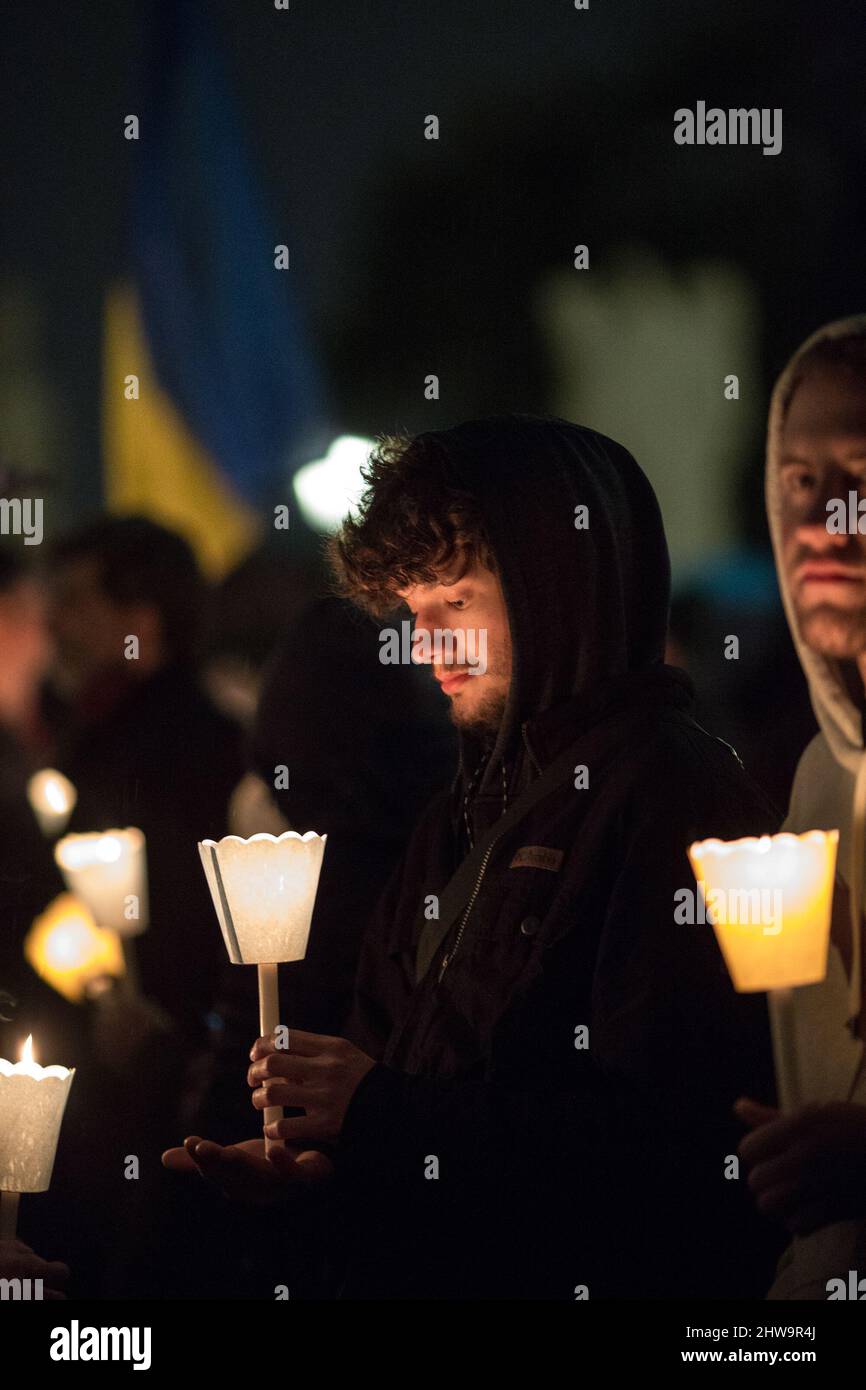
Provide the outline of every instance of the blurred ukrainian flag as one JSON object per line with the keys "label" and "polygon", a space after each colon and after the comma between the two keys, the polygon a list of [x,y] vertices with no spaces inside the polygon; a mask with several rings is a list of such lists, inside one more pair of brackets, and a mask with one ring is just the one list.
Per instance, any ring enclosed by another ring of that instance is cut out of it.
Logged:
{"label": "blurred ukrainian flag", "polygon": [[[132,189],[128,242],[129,277],[108,291],[105,312],[103,402],[104,486],[109,511],[143,513],[181,532],[190,541],[207,573],[216,578],[243,557],[272,521],[271,507],[288,499],[289,478],[296,465],[315,455],[325,439],[320,381],[286,283],[293,270],[275,269],[275,246],[289,240],[270,227],[208,11],[202,0],[157,0],[153,13],[152,45],[139,103],[139,140],[130,142]],[[138,377],[138,398],[129,399],[128,378]]]}

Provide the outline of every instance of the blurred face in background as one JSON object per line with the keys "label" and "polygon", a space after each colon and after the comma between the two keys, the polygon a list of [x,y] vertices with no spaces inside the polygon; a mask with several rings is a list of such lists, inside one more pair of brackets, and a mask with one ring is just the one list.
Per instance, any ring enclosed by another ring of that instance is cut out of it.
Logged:
{"label": "blurred face in background", "polygon": [[44,590],[39,582],[25,577],[0,593],[0,719],[12,727],[28,719],[33,712],[37,701],[39,685],[50,661],[50,641],[46,621],[46,607]]}
{"label": "blurred face in background", "polygon": [[[150,672],[161,662],[160,619],[153,605],[116,603],[102,589],[99,562],[94,558],[80,557],[63,564],[55,576],[51,592],[50,623],[56,646],[56,683],[63,693],[75,695],[91,681],[112,670],[124,669],[134,678]],[[139,660],[126,660],[125,643],[130,635],[139,637]]]}
{"label": "blurred face in background", "polygon": [[782,504],[783,562],[801,636],[808,646],[825,656],[837,659],[854,659],[866,652],[866,535],[828,532],[828,500],[844,499],[847,511],[849,492],[866,499],[866,355],[862,374],[847,364],[813,366],[796,387],[786,415],[781,438],[780,473]]}

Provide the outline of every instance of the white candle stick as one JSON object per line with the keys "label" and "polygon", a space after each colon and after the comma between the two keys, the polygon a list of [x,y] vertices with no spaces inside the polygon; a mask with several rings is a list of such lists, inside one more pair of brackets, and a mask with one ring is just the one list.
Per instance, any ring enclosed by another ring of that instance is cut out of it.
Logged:
{"label": "white candle stick", "polygon": [[[276,963],[257,963],[259,995],[259,1026],[262,1037],[273,1034],[279,1025],[279,1001],[278,968]],[[283,1108],[278,1106],[267,1106],[264,1111],[263,1123],[265,1127],[282,1119],[284,1114]],[[266,1152],[277,1142],[265,1135]]]}
{"label": "white candle stick", "polygon": [[0,1240],[11,1241],[15,1240],[17,1232],[17,1221],[20,1193],[12,1191],[0,1191]]}
{"label": "white candle stick", "polygon": [[788,1112],[795,1110],[801,1103],[799,1071],[797,1054],[793,988],[783,988],[768,991],[768,998],[778,1102],[781,1110]]}

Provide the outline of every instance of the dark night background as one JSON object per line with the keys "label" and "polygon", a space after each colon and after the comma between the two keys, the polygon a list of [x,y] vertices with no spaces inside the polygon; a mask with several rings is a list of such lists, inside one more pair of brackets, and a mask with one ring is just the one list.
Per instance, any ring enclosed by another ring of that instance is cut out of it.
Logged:
{"label": "dark night background", "polygon": [[[505,408],[543,409],[551,403],[550,365],[529,308],[529,289],[541,272],[570,266],[570,247],[585,240],[598,275],[619,246],[644,242],[674,265],[699,254],[729,258],[747,272],[759,301],[761,380],[747,385],[763,401],[768,378],[798,341],[818,322],[859,307],[863,208],[862,153],[865,129],[861,65],[853,56],[863,37],[862,6],[784,1],[593,3],[581,13],[567,0],[419,4],[366,0],[315,4],[294,0],[288,13],[248,0],[206,6],[226,46],[275,220],[293,246],[295,276],[332,389],[335,425],[368,434],[397,423],[413,428]],[[38,313],[25,347],[50,399],[52,444],[75,511],[98,489],[99,343],[103,288],[124,266],[124,199],[131,145],[122,138],[122,116],[132,110],[150,4],[48,0],[38,6],[6,5],[3,16],[4,219],[1,252],[4,293],[27,291]],[[701,99],[718,104],[783,107],[784,151],[772,158],[750,149],[681,150],[672,141],[672,109]],[[24,364],[7,311],[3,374]],[[425,403],[417,381],[432,369],[442,378],[442,400]],[[439,143],[423,140],[422,121],[432,111],[443,123]],[[744,467],[758,463],[759,429]]]}
{"label": "dark night background", "polygon": [[[748,672],[749,614],[777,611],[772,570],[766,565],[762,486],[764,428],[770,383],[796,345],[820,323],[862,308],[863,149],[866,126],[860,61],[865,21],[858,3],[756,0],[696,5],[690,0],[593,1],[586,12],[566,0],[417,4],[385,0],[293,1],[288,12],[249,2],[203,6],[223,47],[277,236],[292,247],[291,282],[327,392],[332,434],[434,427],[505,410],[554,411],[614,434],[635,451],[660,494],[679,588],[674,628],[707,702],[705,717],[735,738],[763,678]],[[129,270],[127,203],[135,145],[122,138],[123,117],[138,110],[154,3],[49,2],[3,10],[4,221],[0,254],[0,456],[26,474],[49,474],[54,520],[63,525],[101,501],[101,336],[104,293]],[[783,108],[783,151],[767,157],[756,147],[682,148],[673,142],[673,111],[702,99],[709,105]],[[745,632],[744,661],[735,675],[720,657],[716,630]],[[774,648],[787,670],[802,705],[802,686],[783,632]],[[739,373],[740,401],[722,403],[722,378]],[[424,118],[434,112],[441,122],[439,141],[424,140]],[[440,400],[425,400],[424,377],[434,371],[440,378]],[[590,270],[571,268],[577,243],[590,246]]]}

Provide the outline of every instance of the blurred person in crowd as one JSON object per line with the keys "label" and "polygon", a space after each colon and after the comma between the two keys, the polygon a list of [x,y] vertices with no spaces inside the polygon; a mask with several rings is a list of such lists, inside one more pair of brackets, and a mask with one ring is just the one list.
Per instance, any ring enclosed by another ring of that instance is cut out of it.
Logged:
{"label": "blurred person in crowd", "polygon": [[[178,1110],[186,1079],[179,1056],[199,1057],[207,1044],[207,1021],[224,952],[198,856],[197,840],[226,834],[228,800],[242,772],[241,730],[213,706],[198,684],[197,644],[206,588],[192,551],[183,538],[142,516],[101,517],[57,541],[49,556],[50,593],[49,618],[56,645],[53,684],[65,702],[52,761],[75,785],[78,796],[68,830],[87,832],[135,826],[146,836],[149,925],[131,944],[139,981],[103,997],[93,1012],[93,1062],[87,1084],[99,1086],[99,1111],[87,1102],[85,1120],[95,1131],[99,1114],[110,1114],[113,1122],[77,1145],[91,1156],[83,1181],[100,1195],[96,1209],[86,1248],[74,1244],[70,1264],[93,1296],[159,1296],[171,1233],[156,1216],[161,1198],[161,1175],[144,1162],[138,1182],[124,1178],[125,1155],[151,1153]],[[62,1146],[64,1161],[74,1162],[73,1143]],[[134,1093],[128,1093],[128,1076],[136,1075]]]}
{"label": "blurred person in crowd", "polygon": [[[693,722],[688,677],[662,664],[669,599],[669,559],[657,500],[635,460],[616,442],[562,420],[512,415],[382,443],[371,459],[362,505],[335,542],[333,556],[343,591],[374,614],[393,613],[400,599],[415,617],[416,658],[431,666],[459,732],[456,778],[422,816],[364,937],[350,1018],[338,1037],[289,1027],[289,1048],[259,1039],[248,1076],[257,1112],[266,1102],[291,1108],[269,1135],[286,1140],[287,1149],[266,1158],[260,1140],[224,1147],[194,1135],[163,1158],[168,1168],[205,1175],[227,1192],[257,1201],[283,1200],[292,1220],[320,1213],[332,1239],[340,1296],[352,1298],[553,1298],[699,1295],[740,1296],[762,1289],[773,1250],[741,1189],[722,1175],[737,1134],[731,1105],[749,1077],[773,1088],[765,1000],[734,993],[711,928],[676,924],[674,896],[693,881],[685,849],[696,838],[775,828],[775,815],[732,751]],[[463,646],[441,645],[447,632],[462,634]]]}
{"label": "blurred person in crowd", "polygon": [[137,826],[146,837],[150,924],[134,943],[144,996],[156,1002],[186,1039],[203,1039],[222,947],[212,926],[208,896],[197,853],[197,840],[226,833],[228,799],[243,769],[238,726],[217,712],[200,688],[196,668],[196,643],[206,589],[192,551],[181,537],[147,519],[129,516],[101,518],[59,541],[53,551],[50,619],[57,646],[56,681],[69,702],[54,761],[77,787],[78,796],[69,827],[72,832]]}
{"label": "blurred person in crowd", "polygon": [[[423,808],[452,777],[457,740],[427,675],[417,664],[389,666],[380,661],[379,626],[343,599],[332,597],[315,601],[296,619],[269,668],[251,741],[252,762],[290,827],[327,831],[327,867],[323,864],[307,955],[300,966],[287,972],[287,1002],[297,1026],[321,1033],[339,1029],[349,1012],[362,932]],[[288,787],[278,773],[283,766],[288,772]]]}
{"label": "blurred person in crowd", "polygon": [[[747,769],[775,805],[787,806],[799,754],[817,730],[805,683],[779,598],[771,554],[744,546],[724,556],[711,555],[676,593],[672,601],[668,661],[687,670],[696,688],[696,716],[706,729],[733,744]],[[787,695],[770,724],[755,718],[755,710],[764,710],[782,688]],[[723,659],[733,634],[738,640],[736,659]]]}
{"label": "blurred person in crowd", "polygon": [[245,558],[214,587],[209,594],[202,643],[202,674],[206,690],[218,708],[248,729],[255,715],[265,666],[290,624],[312,597],[326,593],[327,577],[316,545],[318,540],[305,535],[300,541],[301,526],[293,534],[291,553],[264,545]]}
{"label": "blurred person in crowd", "polygon": [[77,1011],[40,980],[24,957],[24,941],[34,920],[65,887],[49,847],[37,823],[27,797],[27,780],[37,766],[40,746],[39,721],[39,687],[49,659],[50,643],[46,624],[44,588],[37,572],[18,549],[5,544],[0,550],[0,984],[9,996],[9,1008],[0,1012],[0,1049],[16,1049],[27,1033],[35,1033],[48,1053],[69,1056],[80,1044],[80,1022]]}
{"label": "blurred person in crowd", "polygon": [[[26,1036],[33,1035],[37,1059],[44,1064],[56,1062],[79,1069],[67,1108],[64,1128],[66,1143],[60,1146],[51,1191],[26,1209],[27,1237],[40,1248],[54,1248],[75,1256],[92,1241],[92,1231],[75,1230],[81,1202],[98,1201],[98,1190],[90,1185],[92,1164],[83,1162],[82,1137],[89,1117],[95,1114],[97,1098],[93,1088],[89,1032],[90,1010],[69,1002],[37,976],[24,954],[24,943],[34,921],[65,888],[50,846],[37,823],[27,797],[27,779],[45,758],[45,739],[39,716],[39,686],[50,657],[44,586],[40,573],[26,553],[5,544],[0,550],[0,1055],[16,1062]],[[0,1243],[0,1278],[43,1278],[45,1298],[59,1298],[66,1278],[65,1266],[40,1260],[26,1244],[16,1241]],[[79,1262],[87,1278],[87,1259]]]}
{"label": "blurred person in crowd", "polygon": [[6,738],[12,737],[19,748],[28,756],[37,756],[43,738],[39,728],[39,694],[41,681],[49,664],[51,645],[47,627],[44,585],[37,570],[24,556],[19,548],[13,548],[8,542],[0,548],[0,644],[3,658],[0,664],[0,725]]}
{"label": "blurred person in crowd", "polygon": [[866,1008],[866,953],[863,941],[864,833],[866,826],[866,518],[866,316],[831,323],[813,335],[794,356],[774,387],[768,431],[766,498],[779,582],[790,628],[809,687],[819,731],[799,758],[785,830],[839,829],[840,837],[827,974],[822,982],[796,990],[794,998],[797,1054],[803,1107],[783,1116],[755,1099],[743,1099],[737,1109],[754,1131],[740,1145],[760,1211],[780,1222],[797,1238],[785,1253],[769,1296],[775,1299],[827,1299],[832,1279],[847,1282],[849,1269],[866,1273]]}

